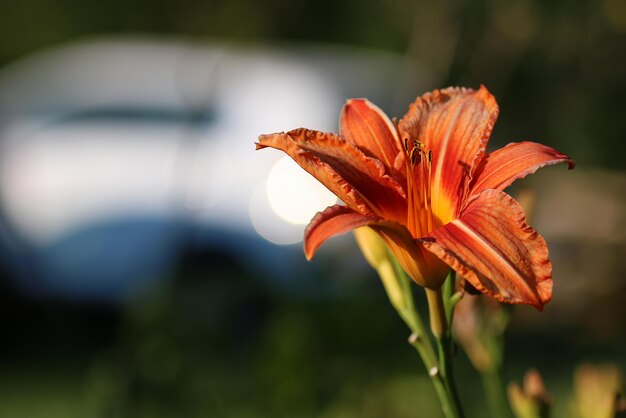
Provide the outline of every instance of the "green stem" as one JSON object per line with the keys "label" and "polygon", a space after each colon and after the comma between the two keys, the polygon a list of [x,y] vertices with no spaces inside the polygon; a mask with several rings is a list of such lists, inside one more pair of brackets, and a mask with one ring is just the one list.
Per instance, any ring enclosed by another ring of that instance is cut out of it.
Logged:
{"label": "green stem", "polygon": [[455,283],[456,273],[453,271],[451,271],[445,281],[443,287],[443,299],[449,328],[452,328],[453,317],[453,313],[457,303],[462,299],[463,293],[455,291]]}
{"label": "green stem", "polygon": [[464,415],[460,405],[460,401],[456,387],[451,360],[451,355],[452,341],[448,334],[442,337],[437,339],[440,365],[443,378],[444,379],[449,396],[450,402],[450,407],[456,411],[456,417],[462,418]]}
{"label": "green stem", "polygon": [[428,371],[437,365],[437,356],[434,350],[431,342],[426,332],[426,328],[414,304],[414,300],[410,280],[399,265],[394,257],[392,257],[395,273],[402,289],[402,293],[404,297],[404,309],[396,309],[399,314],[412,332],[409,342],[415,347],[422,358]]}
{"label": "green stem", "polygon": [[[447,309],[450,297],[450,289],[426,289],[427,298],[429,306],[430,324],[432,332],[436,338],[438,350],[438,373],[446,389],[446,395],[445,400],[441,398],[444,414],[448,417],[461,418],[463,415],[460,405],[459,399],[453,377],[451,358],[451,343],[449,323],[452,318],[452,309]],[[446,293],[446,299],[448,302],[444,302],[444,293]]]}
{"label": "green stem", "polygon": [[[446,388],[447,396],[446,403],[444,406],[444,413],[447,411],[450,417],[461,417],[463,416],[457,391],[453,376],[451,358],[452,341],[450,337],[450,329],[449,324],[452,319],[452,313],[454,306],[450,306],[452,293],[452,289],[448,283],[445,288],[441,288],[437,290],[430,289],[426,289],[426,292],[429,306],[430,322],[431,329],[433,334],[436,338],[439,358],[439,371]],[[452,275],[447,281],[450,282],[454,280]]]}
{"label": "green stem", "polygon": [[[412,331],[409,342],[420,354],[441,404],[445,418],[464,418],[459,406],[458,398],[455,398],[455,392],[454,385],[448,380],[451,375],[450,364],[443,365],[442,358],[449,360],[449,356],[442,356],[440,351],[438,356],[434,348],[423,321],[415,307],[410,280],[393,257],[396,275],[402,288],[402,292],[405,298],[404,309],[396,309],[403,320]],[[446,311],[441,292],[437,292],[429,297],[427,291],[430,307],[430,297],[437,301],[437,311],[442,314],[437,316],[435,322],[437,327],[446,336],[448,332],[448,324]],[[431,311],[431,328],[433,324],[433,315]]]}
{"label": "green stem", "polygon": [[399,312],[401,316],[413,332],[409,338],[409,342],[418,352],[422,359],[430,377],[441,404],[443,412],[446,418],[462,418],[463,416],[458,406],[458,401],[454,397],[454,391],[450,389],[450,383],[447,379],[448,374],[442,373],[442,368],[440,358],[435,353],[432,344],[421,319],[414,309],[412,312]]}
{"label": "green stem", "polygon": [[495,418],[510,418],[513,416],[509,404],[508,398],[502,378],[502,368],[504,352],[504,333],[509,320],[510,312],[507,306],[501,306],[497,317],[499,325],[497,328],[485,326],[480,337],[484,344],[491,358],[491,363],[486,367],[479,369],[483,386],[491,416]]}
{"label": "green stem", "polygon": [[[428,370],[428,374],[430,378],[441,404],[442,410],[446,418],[462,418],[462,415],[454,401],[446,381],[442,373],[436,357],[433,359],[428,359],[427,356],[422,355],[422,343],[423,338],[418,338],[414,332],[409,339],[409,343],[415,347],[422,357],[424,363]],[[431,346],[430,341],[428,341],[428,345]]]}
{"label": "green stem", "polygon": [[512,417],[507,398],[501,377],[500,368],[496,367],[484,370],[480,373],[484,389],[486,394],[490,415],[494,418],[508,418]]}

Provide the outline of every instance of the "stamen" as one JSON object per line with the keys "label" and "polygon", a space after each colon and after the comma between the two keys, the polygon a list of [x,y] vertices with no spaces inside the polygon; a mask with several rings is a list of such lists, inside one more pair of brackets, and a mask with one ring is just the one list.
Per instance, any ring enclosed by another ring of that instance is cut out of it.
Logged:
{"label": "stamen", "polygon": [[410,155],[411,165],[413,166],[420,163],[421,161],[421,153],[419,149],[417,148],[412,148]]}
{"label": "stamen", "polygon": [[431,188],[430,183],[432,159],[432,150],[424,151],[425,146],[422,142],[415,139],[404,138],[405,158],[407,162],[407,167],[408,211],[407,227],[416,238],[424,235],[433,229],[433,218],[431,210]]}
{"label": "stamen", "polygon": [[428,222],[428,231],[431,231],[435,229],[433,218],[432,208],[431,201],[431,180],[432,158],[432,150],[428,150],[428,167],[426,179],[427,188],[426,197],[427,206]]}

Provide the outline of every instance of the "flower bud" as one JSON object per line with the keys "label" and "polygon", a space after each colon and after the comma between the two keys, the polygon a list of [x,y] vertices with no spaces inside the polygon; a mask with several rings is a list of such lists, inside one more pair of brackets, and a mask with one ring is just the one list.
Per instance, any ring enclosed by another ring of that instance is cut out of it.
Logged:
{"label": "flower bud", "polygon": [[548,418],[550,415],[550,408],[552,401],[552,396],[548,394],[542,379],[538,371],[532,369],[525,373],[523,387],[521,387],[516,383],[511,383],[508,388],[508,394],[510,403],[516,417],[519,418]]}
{"label": "flower bud", "polygon": [[626,406],[624,400],[620,396],[622,390],[623,380],[620,370],[615,365],[610,365],[594,366],[589,364],[585,364],[578,367],[575,372],[574,379],[574,398],[572,406],[576,417],[583,418],[611,418],[622,416],[626,413]]}
{"label": "flower bud", "polygon": [[361,227],[354,230],[354,234],[358,245],[365,259],[373,268],[378,270],[381,265],[389,260],[386,244],[384,242],[375,231],[368,227]]}
{"label": "flower bud", "polygon": [[354,234],[358,245],[366,260],[378,273],[392,305],[398,310],[402,310],[406,308],[403,292],[401,287],[389,252],[385,243],[374,230],[368,227],[361,227],[354,230]]}

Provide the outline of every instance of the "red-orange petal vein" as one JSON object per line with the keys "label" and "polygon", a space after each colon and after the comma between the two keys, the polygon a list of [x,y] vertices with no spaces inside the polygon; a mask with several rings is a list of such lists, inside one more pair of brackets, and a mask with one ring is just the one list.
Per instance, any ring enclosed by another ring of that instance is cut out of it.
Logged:
{"label": "red-orange petal vein", "polygon": [[567,163],[571,170],[576,165],[570,157],[552,148],[542,144],[531,142],[509,143],[504,147],[486,155],[478,167],[472,183],[472,191],[470,195],[477,194],[483,190],[494,189],[503,190],[516,180],[533,173],[542,167],[560,163]]}
{"label": "red-orange petal vein", "polygon": [[298,129],[287,133],[295,139],[299,147],[313,154],[323,162],[327,164],[353,187],[358,194],[366,201],[369,208],[379,217],[399,222],[405,222],[407,210],[406,197],[402,188],[386,171],[384,165],[377,159],[366,156],[362,151],[353,144],[336,135],[303,129]]}
{"label": "red-orange petal vein", "polygon": [[340,135],[348,141],[353,143],[371,155],[383,162],[389,172],[403,183],[404,179],[404,171],[397,171],[394,167],[395,160],[402,151],[400,140],[396,128],[384,112],[372,103],[365,99],[352,99],[347,101],[341,113],[340,120]]}
{"label": "red-orange petal vein", "polygon": [[424,243],[425,247],[447,263],[477,289],[503,302],[512,303],[530,304],[540,309],[551,299],[552,289],[552,267],[548,257],[548,251],[545,241],[536,231],[526,224],[522,209],[516,201],[505,193],[497,190],[490,189],[482,192],[470,202],[461,217],[432,232]]}
{"label": "red-orange petal vein", "polygon": [[332,237],[362,226],[370,225],[381,220],[375,217],[364,216],[343,205],[335,205],[325,209],[324,211],[318,212],[308,225],[305,231],[304,240],[304,248],[307,259],[312,259],[318,248],[328,239]]}
{"label": "red-orange petal vein", "polygon": [[463,201],[466,197],[474,163],[481,159],[498,115],[498,106],[494,97],[482,85],[479,90],[460,88],[449,88],[428,93],[418,98],[410,107],[409,112],[399,121],[399,130],[402,138],[415,139],[424,144],[424,149],[432,151],[432,172],[430,181],[432,185],[432,206],[434,214],[444,224],[457,217]]}

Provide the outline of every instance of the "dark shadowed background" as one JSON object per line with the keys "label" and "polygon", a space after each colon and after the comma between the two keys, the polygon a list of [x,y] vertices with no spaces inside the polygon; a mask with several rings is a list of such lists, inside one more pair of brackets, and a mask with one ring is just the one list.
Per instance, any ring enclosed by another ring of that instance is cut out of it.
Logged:
{"label": "dark shadowed background", "polygon": [[[312,215],[333,200],[277,152],[253,150],[257,135],[300,127],[336,132],[340,108],[349,97],[367,97],[392,116],[401,117],[418,94],[448,85],[487,86],[499,101],[500,115],[489,146],[494,149],[511,141],[535,140],[572,156],[578,168],[553,167],[542,170],[509,191],[515,195],[522,187],[533,195],[532,223],[547,239],[554,267],[555,297],[542,314],[529,307],[516,307],[507,337],[506,380],[519,380],[528,367],[538,367],[557,400],[557,412],[566,417],[574,367],[583,362],[626,364],[626,274],[626,49],[626,3],[620,0],[576,1],[503,0],[459,1],[329,1],[243,0],[123,1],[30,0],[2,2],[0,14],[0,417],[402,417],[439,416],[434,394],[418,356],[406,342],[409,333],[390,306],[375,274],[365,265],[350,235],[331,240],[309,264],[300,249],[303,228]],[[463,400],[472,416],[483,416],[479,379],[461,352],[456,359]]]}

